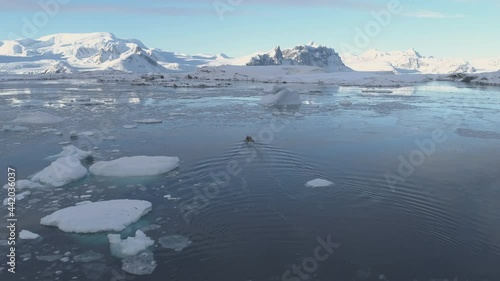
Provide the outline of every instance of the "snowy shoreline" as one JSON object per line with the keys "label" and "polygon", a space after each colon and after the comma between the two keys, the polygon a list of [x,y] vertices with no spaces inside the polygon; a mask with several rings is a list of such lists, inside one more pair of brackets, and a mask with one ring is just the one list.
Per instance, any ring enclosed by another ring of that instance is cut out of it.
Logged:
{"label": "snowy shoreline", "polygon": [[19,74],[11,74],[0,76],[0,83],[17,82],[59,80],[94,80],[98,83],[126,83],[132,86],[158,86],[176,88],[217,88],[231,86],[231,82],[246,82],[260,84],[308,84],[331,85],[350,87],[383,87],[394,88],[412,86],[434,81],[443,81],[458,82],[470,85],[487,86],[500,86],[500,71],[488,73],[439,75],[435,74],[396,74],[391,72],[373,71],[329,72],[323,68],[307,66],[220,66],[218,67],[204,67],[195,72],[162,74],[142,74],[111,71],[105,71],[64,74],[39,74],[35,75]]}

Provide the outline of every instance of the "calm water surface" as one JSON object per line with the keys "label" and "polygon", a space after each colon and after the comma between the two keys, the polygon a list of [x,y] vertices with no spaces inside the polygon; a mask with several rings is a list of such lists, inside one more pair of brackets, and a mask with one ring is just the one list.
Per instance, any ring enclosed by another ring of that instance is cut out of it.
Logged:
{"label": "calm water surface", "polygon": [[[222,89],[172,89],[70,81],[0,83],[0,127],[14,119],[19,112],[42,111],[68,118],[63,123],[43,125],[20,124],[30,129],[23,132],[0,132],[0,162],[4,171],[7,165],[16,167],[21,180],[51,164],[45,157],[59,153],[71,130],[96,132],[93,137],[82,137],[72,143],[82,148],[95,150],[95,160],[108,160],[124,156],[145,155],[179,156],[182,165],[175,171],[158,177],[116,179],[91,176],[62,188],[37,190],[18,204],[18,227],[40,234],[43,241],[19,241],[17,274],[0,273],[1,280],[145,280],[235,281],[308,280],[379,280],[402,281],[443,280],[500,281],[500,96],[499,88],[467,88],[460,84],[432,83],[416,87],[396,89],[392,94],[368,94],[357,88],[286,85],[302,92],[303,106],[293,110],[273,110],[256,105],[262,93],[273,85],[238,84]],[[121,233],[125,237],[151,224],[161,226],[146,233],[158,243],[153,250],[158,266],[151,276],[134,276],[123,273],[120,261],[111,256],[106,234],[85,235],[69,234],[39,224],[40,219],[54,211],[87,200],[95,201],[113,199],[141,199],[153,202],[153,211]],[[69,258],[89,250],[103,254],[105,258],[87,263],[37,260],[37,256],[69,254]],[[172,234],[188,236],[194,243],[180,252],[160,248],[158,238]],[[311,261],[320,239],[340,244],[324,261]],[[303,185],[314,178],[328,179],[336,184],[326,188],[308,188]],[[122,128],[144,118],[163,119],[163,124],[141,125],[134,129]],[[252,135],[257,143],[248,145],[242,141],[246,135]],[[55,136],[48,128],[60,130],[64,136]],[[169,195],[180,200],[166,200],[164,195]],[[0,239],[7,238],[3,230]],[[0,245],[3,254],[8,249]],[[299,265],[301,272],[293,273]]]}

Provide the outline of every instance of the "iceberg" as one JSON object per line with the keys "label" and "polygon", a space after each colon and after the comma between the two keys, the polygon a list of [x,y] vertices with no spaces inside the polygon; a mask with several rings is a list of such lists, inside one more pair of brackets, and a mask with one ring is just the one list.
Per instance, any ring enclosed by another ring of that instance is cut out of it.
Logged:
{"label": "iceberg", "polygon": [[141,230],[137,230],[134,237],[129,237],[123,240],[121,238],[119,234],[109,234],[108,237],[110,245],[111,254],[116,257],[121,259],[127,257],[136,255],[145,250],[150,246],[154,245],[154,241],[150,238],[145,235]]}
{"label": "iceberg", "polygon": [[59,210],[41,219],[41,224],[47,226],[55,226],[64,232],[79,233],[94,233],[106,231],[114,231],[118,232],[123,230],[129,225],[138,221],[143,216],[152,211],[152,204],[147,201],[122,199],[124,200],[114,200],[97,202],[74,206]]}
{"label": "iceberg", "polygon": [[92,157],[93,153],[89,151],[85,151],[81,150],[75,146],[74,145],[70,145],[70,146],[63,147],[63,151],[59,154],[48,157],[48,159],[64,157],[66,157],[70,156],[78,158],[79,160],[83,160]]}
{"label": "iceberg", "polygon": [[41,236],[37,234],[26,230],[23,230],[19,232],[19,238],[25,240],[34,240],[40,238]]}
{"label": "iceberg", "polygon": [[276,93],[264,96],[261,99],[258,103],[263,106],[269,107],[280,106],[300,106],[302,103],[298,92],[293,91],[286,89],[276,88],[280,90]]}
{"label": "iceberg", "polygon": [[134,157],[125,157],[110,161],[101,161],[94,164],[89,168],[91,174],[98,176],[119,177],[151,176],[163,174],[168,172],[178,167],[179,163],[179,158],[175,157],[157,156],[136,156]]}
{"label": "iceberg", "polygon": [[53,162],[47,167],[43,170],[34,175],[31,180],[35,182],[39,182],[50,185],[56,187],[60,187],[73,182],[77,181],[86,176],[88,170],[83,166],[82,166],[79,159],[73,156],[67,156],[59,158]]}

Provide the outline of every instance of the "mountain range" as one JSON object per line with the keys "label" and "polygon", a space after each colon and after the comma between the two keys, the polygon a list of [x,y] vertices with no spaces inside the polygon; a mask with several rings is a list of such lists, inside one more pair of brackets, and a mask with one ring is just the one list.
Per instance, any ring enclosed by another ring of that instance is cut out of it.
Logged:
{"label": "mountain range", "polygon": [[323,68],[330,72],[347,71],[391,71],[397,73],[434,73],[438,74],[461,73],[470,73],[500,70],[500,58],[467,61],[462,59],[444,59],[422,56],[415,50],[387,52],[371,50],[360,55],[344,54],[339,54],[332,48],[311,43],[287,49],[275,48],[269,52],[257,53],[238,58],[231,58],[225,54],[211,55],[192,55],[148,48],[141,41],[134,39],[121,39],[106,31],[97,33],[66,34],[56,34],[35,39],[24,39],[0,41],[0,73],[25,74],[60,73],[67,73],[91,71],[118,71],[138,73],[191,72],[205,66],[237,65],[242,66],[293,65],[315,66]]}

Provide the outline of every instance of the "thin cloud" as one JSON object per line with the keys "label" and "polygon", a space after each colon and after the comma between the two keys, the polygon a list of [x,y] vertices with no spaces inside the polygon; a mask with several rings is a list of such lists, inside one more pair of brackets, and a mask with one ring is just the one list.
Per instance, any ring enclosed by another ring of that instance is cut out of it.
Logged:
{"label": "thin cloud", "polygon": [[463,18],[467,17],[467,15],[459,14],[447,14],[439,12],[426,10],[421,10],[423,11],[419,11],[408,13],[404,13],[401,15],[408,17],[418,18],[433,19],[444,19],[459,18]]}
{"label": "thin cloud", "polygon": [[[167,1],[159,0],[144,0],[140,5],[128,4],[121,4],[119,5],[107,3],[104,1],[98,4],[78,4],[70,0],[67,4],[61,4],[61,10],[70,12],[93,13],[114,13],[137,14],[153,14],[175,16],[182,16],[210,14],[214,14],[214,6],[217,0],[188,0],[178,3],[183,4],[180,8],[174,5],[164,5]],[[311,7],[346,8],[360,10],[377,10],[384,7],[367,0],[311,0],[307,1],[299,0],[241,0],[240,4],[235,7],[254,6],[258,5],[263,6],[292,7]],[[0,11],[12,11],[31,12],[40,11],[42,8],[37,1],[21,0],[11,1],[13,0],[0,0]],[[224,0],[218,0],[219,2],[227,5],[228,1]],[[186,7],[185,4],[191,4],[191,7]]]}

